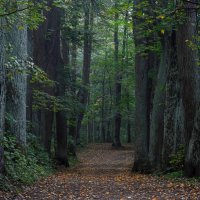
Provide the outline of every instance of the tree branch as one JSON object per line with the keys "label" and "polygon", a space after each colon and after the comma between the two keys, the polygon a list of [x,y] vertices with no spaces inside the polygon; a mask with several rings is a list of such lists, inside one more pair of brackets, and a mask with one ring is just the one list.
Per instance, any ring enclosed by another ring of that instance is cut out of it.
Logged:
{"label": "tree branch", "polygon": [[185,2],[190,3],[196,5],[200,5],[200,3],[188,0],[185,0]]}
{"label": "tree branch", "polygon": [[21,12],[28,9],[32,7],[33,6],[29,6],[21,9],[17,9],[7,13],[1,14],[0,13],[0,17],[3,17],[8,16],[14,14],[18,12]]}

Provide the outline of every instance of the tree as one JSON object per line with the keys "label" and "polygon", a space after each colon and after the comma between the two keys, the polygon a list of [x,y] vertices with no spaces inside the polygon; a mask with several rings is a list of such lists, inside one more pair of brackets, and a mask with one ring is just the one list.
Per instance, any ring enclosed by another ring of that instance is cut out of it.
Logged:
{"label": "tree", "polygon": [[[5,86],[5,51],[5,35],[4,30],[0,29],[0,139],[2,138],[5,130],[5,93],[6,95]],[[3,158],[4,154],[3,147],[0,146],[0,173],[2,173],[4,168],[4,163]],[[4,19],[0,19],[0,26],[1,28],[4,22]]]}
{"label": "tree", "polygon": [[[148,127],[150,126],[149,123],[149,111],[148,106],[149,108],[148,102],[149,104],[148,97],[148,85],[149,79],[148,74],[149,70],[148,65],[148,55],[138,49],[142,46],[146,44],[147,42],[146,38],[142,35],[142,33],[138,31],[137,26],[138,26],[143,22],[139,20],[141,19],[133,18],[134,19],[133,23],[134,29],[134,39],[136,51],[135,58],[135,99],[135,125],[136,139],[135,143],[136,147],[135,158],[133,169],[133,171],[144,171],[148,170],[149,166],[148,157],[149,148],[148,150],[149,144],[149,132]],[[138,5],[139,5],[140,1],[134,1],[133,4]]]}
{"label": "tree", "polygon": [[151,121],[150,130],[150,136],[149,155],[149,159],[152,167],[159,168],[160,168],[161,160],[161,156],[163,140],[164,126],[164,120],[165,100],[165,88],[167,76],[167,70],[169,65],[170,59],[170,52],[169,54],[170,48],[170,36],[166,32],[163,37],[161,39],[162,48],[161,59],[157,77],[157,81],[154,94],[153,105]]}
{"label": "tree", "polygon": [[81,88],[79,96],[81,105],[82,105],[82,108],[80,112],[78,117],[77,128],[76,143],[79,144],[80,142],[80,130],[82,121],[84,116],[85,108],[87,104],[89,96],[89,92],[90,76],[91,55],[92,51],[92,38],[93,20],[93,11],[92,9],[93,1],[87,0],[84,4],[84,45],[83,62],[82,77],[82,81],[83,87]]}
{"label": "tree", "polygon": [[[119,37],[118,39],[119,29],[118,24],[119,16],[118,12],[116,10],[114,18],[115,22],[114,35],[114,43],[115,47],[114,56],[114,61],[116,69],[116,73],[115,94],[115,107],[116,111],[115,116],[115,133],[114,146],[119,147],[121,147],[120,135],[121,121],[120,105],[121,101],[121,86],[122,76],[121,67],[119,61]],[[117,0],[115,2],[115,9],[117,10],[118,2]]]}
{"label": "tree", "polygon": [[183,103],[183,107],[185,116],[184,121],[184,135],[186,144],[185,145],[186,150],[185,163],[185,174],[188,176],[195,176],[195,175],[199,176],[200,163],[197,155],[199,154],[199,119],[199,69],[198,62],[199,58],[197,49],[192,47],[190,44],[191,43],[195,44],[195,38],[197,31],[196,26],[197,22],[196,7],[198,5],[188,2],[184,2],[184,10],[185,18],[183,24],[179,25],[177,33],[177,46],[178,58],[179,74],[181,82],[181,95]]}
{"label": "tree", "polygon": [[[66,75],[63,61],[61,57],[60,44],[61,38],[60,40],[61,18],[61,10],[58,8],[53,8],[54,10],[53,15],[55,22],[54,28],[55,28],[57,34],[55,40],[56,38],[54,49],[55,47],[54,56],[55,62],[57,63],[56,74],[57,88],[57,92],[56,96],[64,99],[65,97],[66,84],[65,79],[65,75]],[[56,138],[57,140],[56,157],[57,161],[61,164],[63,164],[68,167],[69,165],[68,161],[67,148],[67,119],[65,110],[58,110],[56,113]]]}
{"label": "tree", "polygon": [[66,98],[67,98],[70,105],[71,110],[68,114],[68,118],[69,134],[73,138],[74,142],[76,141],[77,129],[77,111],[79,107],[77,94],[76,94],[78,89],[77,78],[78,74],[77,70],[78,70],[78,55],[79,46],[81,46],[81,38],[82,34],[80,32],[80,15],[82,11],[81,9],[82,7],[81,2],[77,1],[73,1],[67,10],[65,10],[64,15],[62,21],[62,51],[64,64],[67,72],[66,77]]}
{"label": "tree", "polygon": [[165,107],[164,120],[164,135],[163,139],[162,160],[162,170],[166,170],[171,167],[170,166],[170,156],[176,153],[180,149],[180,145],[184,145],[183,125],[183,121],[184,115],[183,111],[182,100],[178,97],[180,97],[180,83],[178,77],[177,51],[176,36],[176,31],[172,30],[170,42],[170,52],[169,64],[167,72],[166,93]]}
{"label": "tree", "polygon": [[[1,28],[0,33],[0,106],[0,137],[2,137],[4,131],[5,121],[5,89],[5,57],[5,33],[3,29]],[[3,22],[4,24],[4,19],[0,19],[0,25],[2,28]]]}
{"label": "tree", "polygon": [[[27,53],[27,26],[23,23],[22,19],[14,19],[14,24],[11,30],[8,34],[7,45],[11,45],[10,54],[11,56],[8,61],[12,65],[10,66],[14,65],[13,73],[11,78],[7,80],[6,107],[6,111],[11,116],[11,120],[9,124],[11,133],[15,135],[18,141],[22,146],[26,146],[26,108],[27,76],[26,72],[27,58],[28,54]],[[20,29],[21,23],[23,27]],[[17,61],[13,63],[14,59]]]}
{"label": "tree", "polygon": [[[34,30],[33,35],[33,60],[35,64],[43,69],[46,74],[47,74],[49,79],[55,81],[56,79],[56,66],[58,66],[57,59],[59,58],[54,58],[54,53],[56,56],[60,47],[59,44],[59,27],[57,27],[58,23],[57,18],[53,15],[58,16],[56,8],[52,6],[53,1],[48,1],[48,5],[51,9],[45,12],[46,20],[39,26],[37,30]],[[36,124],[39,123],[39,130],[42,140],[43,145],[44,143],[44,147],[50,154],[51,150],[51,144],[53,132],[52,123],[53,125],[53,118],[54,114],[50,104],[46,106],[48,107],[43,109],[37,112],[37,117]],[[55,88],[51,86],[45,86],[43,90],[45,93],[51,96],[55,96]]]}

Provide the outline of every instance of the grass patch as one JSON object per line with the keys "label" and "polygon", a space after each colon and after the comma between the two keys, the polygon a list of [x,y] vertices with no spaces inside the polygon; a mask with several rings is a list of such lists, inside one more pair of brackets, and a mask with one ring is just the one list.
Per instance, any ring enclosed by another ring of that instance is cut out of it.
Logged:
{"label": "grass patch", "polygon": [[183,182],[183,183],[195,185],[198,184],[199,186],[200,182],[200,178],[196,177],[192,178],[189,178],[184,176],[184,173],[181,169],[180,171],[176,171],[165,174],[163,177],[173,181]]}
{"label": "grass patch", "polygon": [[68,157],[69,165],[70,167],[74,167],[78,162],[78,160],[76,156],[73,156],[69,155]]}
{"label": "grass patch", "polygon": [[165,174],[164,177],[168,178],[169,179],[177,179],[184,178],[184,176],[183,171],[179,170],[181,171],[176,171]]}

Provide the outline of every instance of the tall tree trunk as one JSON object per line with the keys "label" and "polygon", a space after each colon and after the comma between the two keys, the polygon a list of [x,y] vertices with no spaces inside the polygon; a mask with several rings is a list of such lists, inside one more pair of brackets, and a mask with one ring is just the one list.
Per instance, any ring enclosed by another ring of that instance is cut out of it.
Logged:
{"label": "tall tree trunk", "polygon": [[150,129],[150,135],[149,156],[149,160],[151,165],[153,169],[158,168],[160,167],[161,161],[161,156],[163,139],[164,129],[164,119],[165,99],[165,91],[167,76],[167,70],[169,66],[170,60],[170,37],[168,33],[164,33],[166,34],[162,37],[162,52],[160,64],[158,74],[154,97],[153,102],[153,106],[151,122]]}
{"label": "tall tree trunk", "polygon": [[[128,10],[126,10],[124,18],[125,23],[124,28],[123,38],[122,51],[122,60],[123,72],[126,67],[127,67],[129,63],[128,62],[128,26],[127,28],[129,13],[128,15]],[[131,129],[130,112],[130,99],[129,88],[127,84],[125,87],[126,92],[127,110],[127,141],[129,143],[131,143]],[[128,3],[130,4],[131,1],[129,0]]]}
{"label": "tall tree trunk", "polygon": [[189,144],[187,149],[185,161],[185,174],[190,177],[195,176],[196,176],[200,177],[200,157],[199,159],[200,151],[200,105],[199,103],[194,122],[194,126]]}
{"label": "tall tree trunk", "polygon": [[[57,142],[56,155],[56,159],[58,162],[58,164],[61,164],[66,166],[67,167],[69,166],[67,152],[67,122],[66,113],[63,111],[58,111],[56,114],[56,138]],[[61,89],[60,92],[62,91]]]}
{"label": "tall tree trunk", "polygon": [[[0,29],[0,137],[4,136],[3,135],[5,123],[5,95],[6,91],[5,82],[5,34],[4,30]],[[4,19],[0,19],[0,27],[3,27],[4,21]]]}
{"label": "tall tree trunk", "polygon": [[[148,120],[147,116],[148,116],[147,110],[148,112],[147,105],[147,100],[148,76],[148,62],[147,58],[141,55],[139,54],[141,53],[136,53],[135,58],[135,62],[136,82],[135,95],[136,99],[135,108],[135,130],[136,134],[135,151],[135,157],[133,169],[135,171],[146,171],[148,168],[148,138],[149,140],[148,131]],[[137,44],[136,42],[136,46],[137,48]]]}
{"label": "tall tree trunk", "polygon": [[119,16],[118,11],[117,13],[118,0],[115,0],[115,9],[116,7],[115,16],[115,22],[114,39],[115,51],[114,56],[114,60],[116,71],[116,75],[115,80],[116,78],[115,89],[115,107],[116,111],[115,116],[115,133],[114,144],[112,144],[116,147],[121,147],[120,135],[121,123],[121,117],[122,117],[120,112],[121,96],[121,84],[122,76],[121,67],[119,63],[119,34],[119,28],[118,24]]}
{"label": "tall tree trunk", "polygon": [[[15,57],[20,65],[15,66],[14,72],[13,73],[13,77],[9,80],[7,82],[7,91],[6,96],[7,94],[6,105],[6,111],[11,115],[13,120],[10,124],[10,129],[11,133],[15,135],[18,141],[22,146],[26,145],[26,103],[27,81],[26,69],[27,53],[27,28],[24,24],[24,26],[23,30],[19,30],[19,28],[18,28],[21,24],[20,19],[19,21],[15,21],[15,25],[14,23],[12,30],[8,33],[8,43],[12,44],[12,50],[11,55]],[[22,69],[22,71],[19,70]]]}
{"label": "tall tree trunk", "polygon": [[112,116],[111,118],[112,114],[113,102],[112,85],[111,78],[109,75],[108,84],[109,96],[108,111],[108,115],[109,117],[107,123],[107,127],[106,138],[106,142],[112,142],[112,137],[113,139],[112,134],[113,133],[112,126]]}
{"label": "tall tree trunk", "polygon": [[[34,64],[41,68],[43,70],[48,74],[48,69],[46,66],[46,58],[47,54],[46,51],[45,36],[47,31],[46,29],[47,23],[46,21],[39,25],[38,29],[33,31],[33,58]],[[45,112],[42,108],[41,110],[35,111],[33,111],[32,116],[33,131],[40,136],[42,144],[43,144],[46,149],[50,154],[50,149],[47,149],[46,145],[44,144],[46,139],[45,140],[46,124]],[[34,89],[39,89],[39,86],[33,86]],[[52,122],[49,122],[49,126],[51,126]]]}
{"label": "tall tree trunk", "polygon": [[[38,30],[34,31],[34,47],[33,52],[34,62],[35,64],[43,69],[51,80],[55,80],[56,78],[56,66],[58,65],[58,61],[55,57],[60,50],[60,46],[58,45],[60,38],[60,29],[56,26],[58,25],[58,21],[56,18],[58,14],[56,8],[52,5],[52,1],[49,1],[48,4],[51,9],[51,10],[46,13],[45,12],[46,20],[44,23],[39,26]],[[42,110],[38,112],[38,119],[40,119],[40,129],[41,133],[40,134],[42,137],[42,142],[44,145],[44,147],[50,155],[51,149],[51,144],[53,132],[52,126],[53,122],[54,114],[52,110]],[[48,93],[50,95],[54,96],[55,94],[55,88],[51,87],[45,87],[44,92]]]}
{"label": "tall tree trunk", "polygon": [[170,46],[169,48],[170,54],[169,65],[167,73],[166,92],[165,108],[164,117],[164,136],[163,140],[162,159],[162,169],[166,169],[171,166],[170,165],[169,161],[171,155],[176,152],[179,148],[182,143],[183,145],[183,115],[180,96],[178,74],[177,57],[176,36],[176,32],[177,31],[173,30],[171,36],[171,41],[169,41]]}
{"label": "tall tree trunk", "polygon": [[[74,35],[74,41],[72,41],[71,59],[71,68],[72,66],[71,73],[71,82],[72,80],[71,86],[71,90],[73,97],[76,97],[76,84],[77,64],[77,39]],[[69,129],[69,133],[73,136],[74,142],[76,141],[77,128],[76,125],[77,127],[76,120],[77,122],[76,115],[76,108],[75,108],[72,114],[72,117],[70,119]],[[76,31],[76,30],[77,29],[73,30]]]}
{"label": "tall tree trunk", "polygon": [[103,143],[106,142],[106,135],[105,130],[106,132],[105,127],[105,66],[104,68],[103,74],[102,87],[102,98],[101,113],[101,125],[102,141]]}
{"label": "tall tree trunk", "polygon": [[129,118],[128,117],[127,128],[127,143],[131,143],[131,123]]}
{"label": "tall tree trunk", "polygon": [[[142,22],[133,16],[133,24],[134,30],[133,30],[135,46],[136,50],[135,61],[135,112],[135,131],[136,135],[135,148],[135,152],[134,165],[132,170],[135,171],[147,171],[149,167],[148,158],[149,136],[149,129],[148,131],[149,123],[149,103],[148,96],[149,98],[148,88],[149,78],[148,76],[149,68],[148,64],[149,60],[148,55],[142,55],[142,54],[139,49],[141,45],[146,45],[147,39],[143,37],[141,37],[141,34],[137,27]],[[135,0],[133,0],[133,5],[136,5],[140,3],[139,1]],[[134,9],[134,12],[138,11]]]}
{"label": "tall tree trunk", "polygon": [[89,94],[90,74],[91,57],[92,49],[92,36],[93,18],[93,14],[92,5],[90,1],[91,0],[87,0],[85,3],[84,8],[85,15],[84,22],[84,47],[83,66],[83,73],[82,77],[83,87],[80,92],[80,103],[81,103],[83,108],[81,110],[78,117],[77,128],[76,143],[79,144],[80,142],[80,133],[81,125],[84,115],[85,110],[87,103]]}
{"label": "tall tree trunk", "polygon": [[199,127],[199,98],[200,86],[199,79],[198,52],[196,48],[192,49],[188,42],[193,42],[195,45],[195,37],[197,33],[197,15],[196,11],[197,7],[194,0],[194,3],[184,2],[184,11],[186,15],[186,18],[183,24],[179,25],[177,32],[177,43],[179,74],[181,82],[181,95],[183,103],[183,107],[185,116],[184,125],[184,131],[186,146],[185,169],[185,174],[188,176],[200,175],[200,161],[199,157],[200,145],[199,134],[200,136]]}
{"label": "tall tree trunk", "polygon": [[[181,82],[181,96],[183,101],[183,105],[185,116],[185,122],[184,120],[185,128],[185,132],[184,130],[186,145],[186,149],[188,149],[189,142],[191,137],[194,124],[195,113],[196,109],[196,92],[198,87],[197,76],[198,75],[197,70],[198,66],[197,65],[198,58],[198,54],[197,50],[192,50],[188,43],[187,42],[194,41],[193,37],[196,35],[196,25],[197,21],[196,17],[196,13],[195,9],[191,9],[190,7],[193,6],[189,3],[185,3],[185,10],[187,17],[186,22],[185,20],[184,24],[180,25],[177,32],[177,46],[178,56],[179,74]],[[187,92],[190,91],[189,93]]]}
{"label": "tall tree trunk", "polygon": [[[56,32],[55,36],[54,47],[54,59],[56,63],[56,70],[55,68],[56,73],[57,89],[56,96],[63,99],[67,97],[65,97],[66,81],[65,82],[66,75],[65,70],[64,63],[61,57],[61,47],[60,43],[61,39],[61,23],[61,10],[58,8],[51,8],[55,11],[53,12],[54,22],[54,31]],[[59,110],[56,114],[56,137],[57,143],[56,154],[56,158],[59,164],[63,164],[67,167],[69,166],[67,154],[67,119],[66,114],[67,116],[65,109],[63,110]]]}
{"label": "tall tree trunk", "polygon": [[[3,136],[5,125],[5,95],[6,91],[5,82],[5,46],[5,35],[4,30],[0,29],[0,141]],[[0,173],[2,173],[4,168],[4,154],[3,147],[0,146]],[[4,19],[0,19],[0,27],[4,27],[2,26],[4,23]]]}
{"label": "tall tree trunk", "polygon": [[[68,69],[69,67],[69,73],[68,77],[67,88],[70,95],[70,98],[76,99],[77,97],[76,90],[77,90],[76,86],[77,72],[77,54],[79,37],[78,36],[78,28],[77,30],[79,16],[76,14],[79,13],[80,6],[80,2],[76,1],[73,1],[72,4],[73,12],[70,14],[72,14],[71,19],[71,26],[73,27],[64,28],[63,35],[63,48],[66,49],[63,53],[67,59],[66,58],[65,67],[66,65]],[[69,135],[71,135],[73,139],[73,140],[75,146],[76,141],[77,129],[77,118],[78,112],[77,114],[77,110],[78,109],[73,106],[71,111],[70,114],[68,126],[69,126]],[[73,102],[76,104],[76,101]]]}
{"label": "tall tree trunk", "polygon": [[[38,132],[34,132],[33,129],[33,125],[32,121],[33,111],[32,106],[33,102],[32,101],[33,85],[31,82],[31,75],[28,75],[27,78],[27,115],[26,119],[27,117],[27,123],[28,121],[27,126],[28,124],[27,129],[27,131],[30,132],[34,133],[36,136]],[[32,46],[33,48],[32,39],[32,31],[30,30],[28,30],[27,39],[28,58],[32,58],[33,56],[33,50]]]}
{"label": "tall tree trunk", "polygon": [[130,97],[129,92],[128,90],[127,99],[127,109],[128,113],[127,126],[127,143],[131,143],[131,123],[129,109],[130,111]]}

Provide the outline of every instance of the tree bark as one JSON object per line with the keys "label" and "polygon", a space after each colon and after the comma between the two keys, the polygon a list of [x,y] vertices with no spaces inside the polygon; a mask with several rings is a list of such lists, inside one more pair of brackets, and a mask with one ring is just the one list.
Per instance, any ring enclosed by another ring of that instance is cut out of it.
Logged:
{"label": "tree bark", "polygon": [[[72,96],[75,97],[76,97],[76,82],[77,76],[76,78],[77,70],[77,40],[76,36],[74,36],[74,40],[72,40],[72,44],[71,57],[71,88]],[[77,129],[77,125],[76,120],[77,122],[76,115],[76,108],[74,108],[72,113],[72,117],[70,118],[69,131],[70,135],[72,135],[74,140],[75,141],[76,141]],[[76,27],[74,31],[76,32]]]}
{"label": "tree bark", "polygon": [[184,120],[184,133],[186,146],[185,167],[185,174],[188,176],[200,175],[200,167],[199,156],[197,156],[199,152],[200,147],[199,142],[199,129],[198,125],[199,117],[199,110],[198,112],[199,104],[199,94],[200,90],[199,79],[198,52],[197,48],[192,48],[189,44],[191,41],[195,45],[195,37],[197,33],[197,17],[196,10],[197,5],[189,2],[184,2],[184,13],[186,14],[186,18],[184,22],[178,27],[177,34],[177,40],[178,62],[179,74],[181,82],[181,95],[185,117]]}
{"label": "tree bark", "polygon": [[102,87],[102,97],[101,112],[101,125],[102,141],[103,143],[106,142],[105,122],[104,116],[105,118],[105,66],[104,68],[103,74]]}
{"label": "tree bark", "polygon": [[149,156],[149,160],[153,169],[160,168],[161,166],[162,145],[163,144],[164,124],[164,118],[165,102],[165,98],[166,94],[165,94],[167,75],[167,71],[169,66],[170,60],[170,35],[169,33],[165,33],[165,34],[162,38],[162,52],[160,64],[158,73],[157,80],[153,102],[153,106],[151,122],[150,129],[150,135]]}
{"label": "tree bark", "polygon": [[17,141],[23,146],[27,145],[26,144],[26,103],[27,81],[26,69],[27,53],[27,28],[24,24],[24,26],[23,30],[19,30],[18,26],[21,25],[21,21],[15,21],[15,25],[14,23],[12,30],[8,33],[8,40],[7,42],[13,45],[11,55],[15,57],[20,65],[15,66],[14,70],[13,71],[13,77],[9,80],[7,82],[7,90],[6,97],[7,95],[6,104],[6,110],[12,117],[12,122],[10,122],[10,129],[11,133],[15,135],[17,139]]}
{"label": "tree bark", "polygon": [[80,133],[81,125],[84,115],[88,99],[89,95],[90,74],[91,57],[92,49],[92,38],[93,18],[93,14],[92,5],[90,1],[91,0],[87,0],[85,3],[84,8],[85,15],[84,22],[84,47],[83,66],[83,74],[82,76],[83,88],[81,88],[79,98],[80,96],[80,103],[82,104],[82,108],[79,114],[77,122],[77,128],[76,143],[79,144],[80,144]]}
{"label": "tree bark", "polygon": [[[5,96],[6,92],[5,81],[5,45],[5,34],[4,30],[1,29],[0,32],[0,141],[2,137],[3,137],[5,125]],[[0,146],[0,175],[4,170],[4,152],[3,147]],[[2,26],[4,23],[4,19],[0,19],[0,27],[4,27]]]}
{"label": "tree bark", "polygon": [[[4,130],[5,126],[5,95],[6,91],[5,82],[5,33],[3,29],[1,29],[0,32],[0,137],[4,136],[3,135]],[[0,19],[0,26],[1,28],[4,23],[4,19]]]}
{"label": "tree bark", "polygon": [[[54,26],[56,33],[55,38],[57,38],[58,39],[54,41],[54,60],[56,60],[56,65],[55,69],[56,73],[57,89],[56,94],[57,98],[63,99],[67,97],[65,96],[66,86],[66,82],[65,80],[66,76],[64,63],[61,56],[61,43],[60,45],[61,37],[61,9],[57,8],[53,8],[54,10],[54,20],[55,26]],[[67,114],[65,109],[61,110],[57,110],[59,111],[56,113],[56,137],[57,143],[56,154],[56,158],[59,164],[63,164],[67,167],[69,166],[67,152]]]}
{"label": "tree bark", "polygon": [[135,95],[136,99],[135,106],[135,130],[136,134],[135,151],[135,158],[134,162],[133,171],[144,171],[148,170],[148,141],[149,137],[148,136],[148,117],[147,100],[148,76],[148,62],[147,58],[137,53],[135,57],[135,64],[136,82]]}
{"label": "tree bark", "polygon": [[[185,114],[185,132],[186,148],[187,148],[190,140],[193,128],[196,108],[196,92],[198,88],[197,75],[198,75],[197,71],[198,67],[197,64],[198,58],[198,54],[197,50],[192,50],[188,43],[186,43],[190,41],[195,42],[193,38],[195,36],[196,32],[196,27],[195,25],[197,22],[195,9],[190,9],[191,4],[186,2],[185,6],[185,10],[187,17],[186,22],[185,20],[184,24],[180,25],[177,32],[177,46],[178,56],[179,74],[181,82],[181,96],[183,100],[183,106]],[[187,92],[190,91],[189,93]]]}
{"label": "tree bark", "polygon": [[170,46],[169,52],[170,50],[169,66],[167,72],[166,93],[165,107],[164,118],[164,136],[163,140],[162,159],[162,169],[165,170],[170,167],[170,156],[176,152],[179,148],[182,143],[183,145],[183,115],[180,96],[180,85],[178,77],[177,55],[176,36],[176,32],[177,31],[173,30],[171,36],[171,41],[169,41]]}
{"label": "tree bark", "polygon": [[198,105],[198,109],[196,112],[195,120],[194,121],[194,125],[191,137],[187,150],[185,160],[185,174],[190,177],[197,176],[199,177],[200,175],[200,157],[199,159],[200,151],[200,105]]}
{"label": "tree bark", "polygon": [[127,143],[131,143],[131,123],[129,118],[128,117],[127,128]]}
{"label": "tree bark", "polygon": [[[67,148],[67,122],[66,113],[63,111],[58,111],[56,114],[56,138],[57,142],[56,155],[56,159],[58,162],[58,164],[65,165],[67,168],[69,165],[68,161]],[[60,93],[62,91],[61,89]]]}
{"label": "tree bark", "polygon": [[114,43],[115,47],[114,60],[116,70],[115,85],[115,107],[116,111],[115,116],[115,136],[113,145],[116,147],[121,147],[120,135],[121,123],[121,118],[122,118],[120,109],[121,99],[121,84],[122,76],[121,67],[119,61],[119,28],[118,24],[119,16],[117,9],[118,4],[118,0],[115,0],[115,9],[116,7],[115,16],[115,20],[114,39]]}
{"label": "tree bark", "polygon": [[[34,46],[33,53],[34,63],[38,66],[42,68],[47,74],[49,79],[53,80],[54,82],[56,79],[56,65],[57,67],[59,62],[58,57],[55,57],[60,50],[60,46],[58,45],[60,38],[60,31],[58,22],[57,17],[58,17],[57,8],[52,5],[52,1],[49,1],[48,4],[51,9],[51,10],[46,13],[45,12],[46,20],[43,24],[42,23],[36,31],[34,31]],[[40,133],[45,150],[50,154],[51,150],[51,144],[53,132],[52,126],[53,122],[54,115],[52,110],[48,110],[46,109],[38,112],[37,115],[38,121],[40,129]],[[43,91],[52,96],[55,96],[55,88],[53,87],[48,87],[46,86]]]}
{"label": "tree bark", "polygon": [[[149,79],[148,75],[149,71],[149,56],[147,52],[140,52],[140,46],[146,45],[147,41],[147,39],[141,35],[141,31],[137,29],[137,26],[143,21],[134,17],[134,14],[133,16],[133,26],[134,28],[133,32],[136,51],[135,58],[135,133],[136,137],[135,146],[135,153],[134,164],[132,170],[135,171],[141,171],[145,172],[148,171],[149,167],[148,157],[149,137],[149,129],[148,131],[149,123],[149,104],[150,102],[148,98],[149,96],[148,90],[149,84]],[[138,5],[141,1],[133,0],[133,5]],[[136,11],[134,7],[134,12],[138,11],[137,10]]]}

